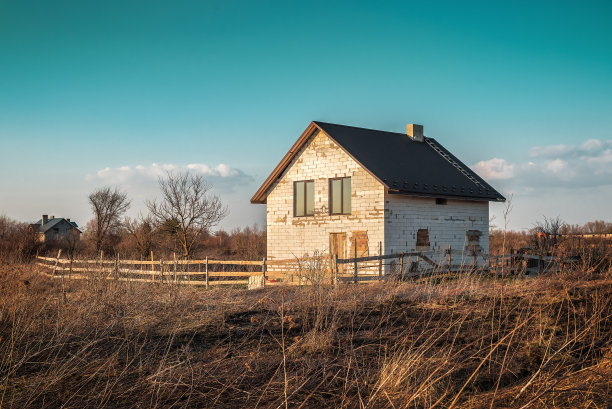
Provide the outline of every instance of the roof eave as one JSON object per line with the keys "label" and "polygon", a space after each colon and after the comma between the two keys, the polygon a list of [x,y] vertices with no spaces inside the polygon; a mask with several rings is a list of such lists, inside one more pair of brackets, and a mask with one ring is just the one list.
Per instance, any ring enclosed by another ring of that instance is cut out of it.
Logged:
{"label": "roof eave", "polygon": [[419,197],[436,198],[441,198],[459,200],[486,201],[500,201],[502,202],[506,200],[503,196],[499,197],[472,196],[459,195],[455,195],[444,193],[430,192],[414,192],[404,191],[397,189],[393,189],[391,188],[387,190],[391,194]]}
{"label": "roof eave", "polygon": [[279,177],[289,164],[294,157],[311,135],[315,129],[321,129],[312,121],[298,139],[279,163],[273,170],[253,196],[250,201],[254,204],[266,204],[267,195],[266,192]]}

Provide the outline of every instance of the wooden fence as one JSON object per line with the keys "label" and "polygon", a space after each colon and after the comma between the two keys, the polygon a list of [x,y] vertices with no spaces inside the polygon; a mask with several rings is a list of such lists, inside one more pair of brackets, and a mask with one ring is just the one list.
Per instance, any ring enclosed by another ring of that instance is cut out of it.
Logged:
{"label": "wooden fence", "polygon": [[92,260],[64,259],[60,258],[61,252],[54,258],[37,256],[37,265],[50,269],[53,277],[82,279],[89,278],[111,279],[125,281],[134,281],[168,283],[179,283],[189,285],[199,285],[208,287],[216,285],[247,285],[250,277],[265,276],[266,268],[266,261],[222,260],[215,260],[206,258],[201,260],[146,260],[98,259]]}
{"label": "wooden fence", "polygon": [[449,273],[470,273],[489,274],[495,276],[522,275],[532,275],[545,272],[557,271],[565,264],[574,261],[553,256],[544,256],[533,254],[522,254],[511,250],[509,254],[490,254],[472,251],[454,250],[449,247],[439,252],[420,252],[416,251],[402,252],[384,255],[348,258],[344,259],[334,258],[332,264],[335,282],[358,282],[380,280],[391,278],[400,280]]}
{"label": "wooden fence", "polygon": [[248,285],[255,288],[270,285],[338,284],[344,282],[364,283],[389,279],[406,279],[441,273],[476,272],[496,275],[527,274],[558,269],[564,261],[556,257],[520,254],[493,255],[483,253],[459,251],[448,248],[441,252],[402,252],[385,255],[347,258],[342,259],[328,255],[280,260],[218,260],[206,258],[199,260],[123,260],[118,258],[85,260],[61,258],[61,250],[56,257],[37,257],[37,264],[49,270],[43,274],[56,278],[95,279],[167,283],[176,283],[209,287],[219,285]]}

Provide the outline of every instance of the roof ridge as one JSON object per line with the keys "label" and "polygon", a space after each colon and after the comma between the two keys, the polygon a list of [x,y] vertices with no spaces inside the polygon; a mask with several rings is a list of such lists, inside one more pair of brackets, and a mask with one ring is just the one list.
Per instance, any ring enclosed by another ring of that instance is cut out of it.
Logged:
{"label": "roof ridge", "polygon": [[340,126],[350,128],[359,129],[369,131],[380,132],[389,133],[397,135],[406,135],[405,133],[390,131],[374,129],[375,128],[368,128],[349,125],[333,123],[321,121],[311,121],[318,125],[321,124],[331,125],[336,126]]}

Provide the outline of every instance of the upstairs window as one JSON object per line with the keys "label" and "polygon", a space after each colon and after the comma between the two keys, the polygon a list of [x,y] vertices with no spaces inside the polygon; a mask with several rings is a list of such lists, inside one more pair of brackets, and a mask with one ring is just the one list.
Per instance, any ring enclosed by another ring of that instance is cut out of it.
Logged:
{"label": "upstairs window", "polygon": [[329,180],[329,204],[330,214],[351,214],[351,177],[345,177],[343,178],[334,178]]}
{"label": "upstairs window", "polygon": [[310,181],[300,181],[294,182],[294,216],[298,217],[307,216],[314,216],[314,181]]}

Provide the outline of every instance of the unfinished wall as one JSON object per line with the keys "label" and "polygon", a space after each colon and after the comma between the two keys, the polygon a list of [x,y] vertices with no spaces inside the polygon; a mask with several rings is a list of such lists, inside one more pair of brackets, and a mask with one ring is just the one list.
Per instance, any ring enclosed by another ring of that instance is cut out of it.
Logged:
{"label": "unfinished wall", "polygon": [[[334,142],[321,132],[317,132],[297,155],[278,181],[271,188],[267,197],[267,258],[272,259],[284,259],[298,257],[308,254],[312,255],[315,251],[329,253],[330,233],[345,232],[347,237],[346,248],[348,252],[352,248],[349,242],[355,231],[367,231],[368,247],[370,254],[377,254],[379,242],[384,240],[384,187],[348,155]],[[329,178],[351,176],[351,215],[330,215],[328,210]],[[293,217],[293,181],[314,180],[315,190],[315,216]]]}
{"label": "unfinished wall", "polygon": [[[385,200],[385,236],[386,248],[388,252],[395,252],[417,250],[426,250],[422,248],[417,248],[417,235],[419,229],[427,229],[430,251],[436,253],[436,258],[440,258],[442,251],[450,245],[453,250],[465,250],[468,246],[468,238],[466,234],[467,230],[477,230],[481,232],[479,244],[484,252],[488,252],[489,223],[488,202],[482,201],[456,200],[447,199],[446,204],[436,204],[436,199],[387,194]],[[453,255],[453,262],[460,262],[461,256]]]}

